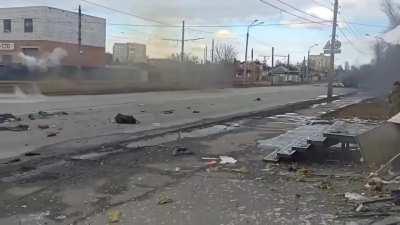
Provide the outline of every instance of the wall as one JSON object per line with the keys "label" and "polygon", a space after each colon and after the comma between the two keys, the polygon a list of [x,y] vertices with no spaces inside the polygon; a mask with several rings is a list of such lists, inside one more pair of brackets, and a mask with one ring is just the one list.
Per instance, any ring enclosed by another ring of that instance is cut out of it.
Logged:
{"label": "wall", "polygon": [[0,56],[7,55],[13,55],[13,63],[21,63],[22,59],[17,55],[22,51],[21,47],[31,47],[39,49],[39,58],[42,58],[49,54],[56,48],[61,48],[67,51],[68,55],[60,62],[64,65],[77,66],[97,67],[105,65],[105,47],[82,46],[83,53],[82,57],[79,53],[79,46],[75,44],[62,43],[58,42],[46,41],[12,41],[15,45],[15,49],[12,51],[0,51]]}
{"label": "wall", "polygon": [[[0,41],[15,40],[45,40],[78,44],[78,13],[42,6],[37,7],[2,8],[0,8]],[[105,47],[106,37],[106,20],[101,18],[84,15],[82,17],[82,45],[85,45],[97,47]],[[24,33],[24,18],[33,18],[33,33]],[[12,33],[3,33],[3,19],[12,19]]]}

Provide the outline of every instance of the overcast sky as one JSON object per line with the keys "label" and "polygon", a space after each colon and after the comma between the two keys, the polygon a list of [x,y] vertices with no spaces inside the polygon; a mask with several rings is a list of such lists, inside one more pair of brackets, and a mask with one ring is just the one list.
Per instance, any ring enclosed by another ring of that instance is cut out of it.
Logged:
{"label": "overcast sky", "polygon": [[[320,46],[313,49],[313,55],[322,52],[322,47],[330,37],[331,30],[330,25],[297,24],[303,20],[287,14],[262,3],[258,0],[128,0],[90,0],[90,1],[142,17],[159,21],[165,24],[178,25],[185,19],[187,25],[242,25],[247,24],[256,19],[263,21],[266,26],[255,27],[251,29],[250,47],[254,48],[255,58],[271,55],[271,47],[275,46],[277,55],[284,55],[291,54],[292,61],[300,61],[307,53],[309,47],[317,42]],[[180,28],[168,27],[149,27],[119,26],[115,24],[154,25],[158,24],[103,8],[80,0],[0,0],[0,7],[43,5],[61,8],[68,10],[77,10],[79,3],[83,8],[83,13],[107,18],[107,50],[111,51],[114,42],[136,42],[148,44],[148,53],[150,57],[166,57],[171,54],[179,51],[179,45],[175,42],[162,41],[163,38],[180,39]],[[380,7],[381,0],[340,0],[340,13],[341,29],[346,35],[338,32],[339,38],[343,44],[343,53],[337,56],[339,63],[349,62],[357,65],[369,62],[371,58],[371,45],[375,41],[374,36],[384,33],[387,20]],[[238,49],[240,59],[244,57],[246,27],[201,27],[188,29],[186,34],[187,38],[206,38],[200,41],[187,43],[186,51],[195,55],[202,56],[203,49],[206,45],[210,48],[212,39],[215,38],[217,43],[230,43]],[[331,7],[330,0],[283,0],[299,9],[324,19],[328,20],[332,18],[332,12],[323,6]],[[291,12],[315,20],[281,4],[276,0],[264,0]],[[342,21],[367,24],[372,26],[347,25]],[[288,25],[276,26],[283,23]],[[351,41],[346,40],[345,36],[347,36]]]}

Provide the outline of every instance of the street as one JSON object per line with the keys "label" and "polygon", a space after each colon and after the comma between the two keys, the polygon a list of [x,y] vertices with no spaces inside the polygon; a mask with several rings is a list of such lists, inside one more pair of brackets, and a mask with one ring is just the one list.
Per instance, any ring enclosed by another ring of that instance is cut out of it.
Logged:
{"label": "street", "polygon": [[[235,89],[235,88],[192,91],[156,92],[113,95],[47,97],[43,96],[21,96],[15,99],[5,98],[0,98],[0,105],[1,113],[11,113],[22,117],[22,121],[12,124],[24,124],[29,125],[29,130],[21,132],[0,131],[1,147],[0,158],[12,157],[58,143],[62,143],[67,150],[70,146],[99,145],[110,142],[121,140],[127,135],[142,131],[162,128],[194,122],[203,119],[221,117],[241,113],[269,109],[290,103],[314,99],[326,94],[326,87],[322,85],[302,85],[300,86],[290,86],[259,88]],[[133,115],[140,123],[136,125],[122,125],[114,123],[114,117],[119,113]],[[69,114],[56,116],[45,119],[29,120],[28,113],[36,113],[40,111],[53,112],[63,111]],[[343,94],[351,92],[351,89],[336,89],[336,94]],[[38,126],[49,126],[49,129],[39,129]],[[49,138],[49,134],[56,134]]]}
{"label": "street", "polygon": [[[182,134],[183,139],[155,143],[157,138],[153,139],[154,143],[146,147],[135,148],[136,142],[111,146],[107,149],[99,149],[92,153],[77,153],[73,156],[55,157],[47,161],[26,162],[9,164],[10,169],[4,167],[0,176],[0,223],[9,225],[60,224],[98,225],[111,224],[127,225],[136,224],[164,224],[168,225],[201,224],[306,224],[359,224],[365,224],[363,219],[353,219],[345,214],[353,209],[353,205],[345,201],[343,193],[361,188],[364,183],[359,177],[365,175],[366,171],[363,166],[353,162],[348,155],[343,161],[337,158],[328,158],[326,163],[310,162],[267,164],[261,160],[270,151],[258,149],[256,145],[257,140],[269,139],[302,125],[325,113],[359,101],[365,97],[353,96],[326,104],[320,104],[292,113],[270,117],[253,117],[190,131]],[[178,146],[186,147],[187,153],[180,155],[173,155],[173,150]],[[224,164],[214,160],[222,156],[232,157],[233,161]],[[329,159],[338,163],[327,163]]]}

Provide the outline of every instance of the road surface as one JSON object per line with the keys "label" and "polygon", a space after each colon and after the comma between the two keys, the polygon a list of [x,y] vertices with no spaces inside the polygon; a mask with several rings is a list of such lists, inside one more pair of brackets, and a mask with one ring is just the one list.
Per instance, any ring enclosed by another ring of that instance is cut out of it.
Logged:
{"label": "road surface", "polygon": [[[304,85],[300,86],[270,87],[238,89],[233,88],[225,89],[216,89],[192,91],[157,92],[111,95],[50,97],[40,96],[20,96],[16,98],[0,96],[0,113],[10,113],[22,116],[22,121],[10,125],[25,124],[30,126],[30,130],[23,132],[12,132],[0,131],[0,158],[8,158],[46,146],[71,140],[76,140],[76,144],[83,145],[85,138],[102,136],[101,141],[105,143],[113,140],[105,138],[111,134],[130,133],[198,121],[205,118],[210,118],[265,109],[294,102],[317,98],[325,94],[327,88],[323,85]],[[66,111],[69,115],[30,121],[27,114],[39,111]],[[113,117],[119,113],[134,115],[141,122],[137,125],[120,125],[115,123]],[[349,89],[336,89],[336,94],[342,94],[353,91]],[[39,129],[38,125],[49,125],[51,129],[43,130]],[[51,133],[57,133],[56,137],[47,137]],[[168,114],[163,111],[172,111],[174,113]],[[255,101],[258,97],[262,101]]]}

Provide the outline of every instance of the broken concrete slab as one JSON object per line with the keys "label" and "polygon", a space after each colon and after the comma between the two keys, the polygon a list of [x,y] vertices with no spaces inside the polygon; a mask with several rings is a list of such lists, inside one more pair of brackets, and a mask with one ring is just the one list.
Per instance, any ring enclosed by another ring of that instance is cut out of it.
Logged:
{"label": "broken concrete slab", "polygon": [[380,165],[384,164],[397,154],[399,153],[400,139],[400,125],[390,122],[369,131],[359,136],[358,139],[364,161],[369,164]]}

